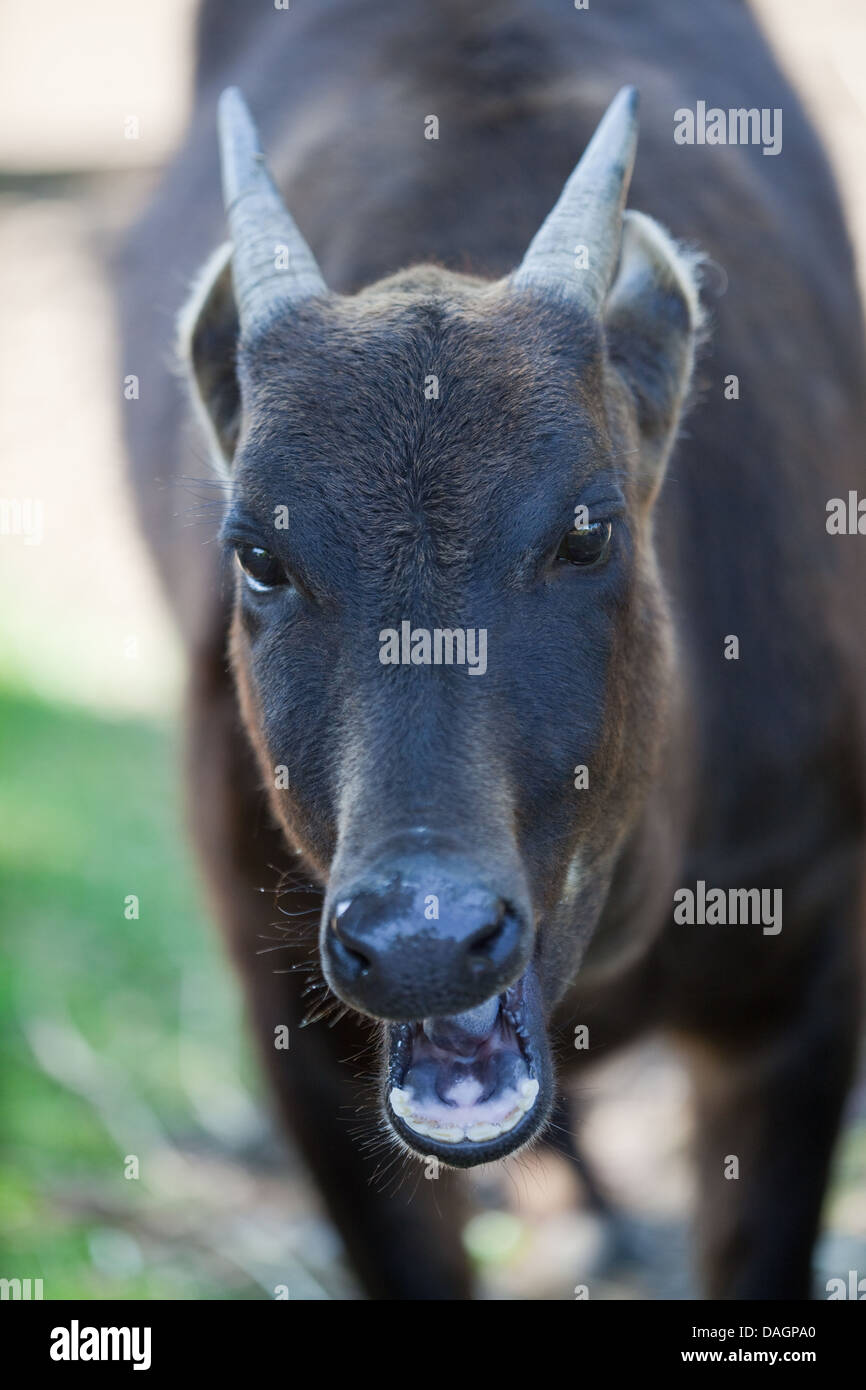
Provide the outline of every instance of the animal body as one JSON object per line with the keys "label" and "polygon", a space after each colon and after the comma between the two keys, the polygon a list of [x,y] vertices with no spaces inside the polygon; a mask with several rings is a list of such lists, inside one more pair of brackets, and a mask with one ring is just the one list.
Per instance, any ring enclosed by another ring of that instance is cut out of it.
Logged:
{"label": "animal body", "polygon": [[[206,881],[240,973],[273,1089],[370,1297],[466,1298],[471,1286],[459,1237],[460,1179],[418,1183],[411,1204],[373,1182],[356,1118],[407,1154],[459,1169],[499,1159],[543,1137],[564,1076],[651,1028],[678,1041],[694,1080],[700,1262],[706,1294],[728,1298],[808,1297],[811,1252],[858,1036],[863,867],[864,540],[827,532],[827,502],[863,488],[864,354],[853,267],[835,191],[816,138],[745,3],[618,0],[580,12],[559,3],[339,0],[266,13],[212,0],[201,9],[195,108],[184,142],[121,260],[126,369],[140,374],[141,398],[126,418],[140,515],[190,656],[188,798]],[[781,111],[780,147],[678,143],[678,110],[708,108]],[[190,526],[190,483],[206,451],[225,492],[217,524]],[[168,368],[174,317],[195,278],[180,320],[185,383]],[[332,997],[346,1012],[302,1029],[305,1014]]]}

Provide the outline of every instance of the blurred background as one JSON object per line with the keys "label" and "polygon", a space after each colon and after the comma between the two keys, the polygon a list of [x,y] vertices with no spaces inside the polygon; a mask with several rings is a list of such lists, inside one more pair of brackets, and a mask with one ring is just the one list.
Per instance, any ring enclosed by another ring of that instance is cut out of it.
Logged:
{"label": "blurred background", "polygon": [[[21,0],[0,3],[0,557],[0,882],[2,926],[0,1129],[0,1277],[43,1278],[44,1298],[264,1298],[286,1284],[295,1298],[344,1298],[356,1295],[338,1243],[297,1160],[273,1131],[248,1050],[235,982],[202,906],[184,838],[177,771],[182,667],[178,645],[152,580],[126,497],[120,419],[125,368],[117,353],[106,267],[115,240],[145,201],[187,118],[194,0],[87,0],[46,10]],[[518,1159],[471,1177],[475,1207],[464,1234],[488,1298],[571,1298],[574,1284],[588,1281],[592,1298],[692,1298],[686,1217],[691,1197],[685,1079],[662,1042],[652,1041],[603,1065],[581,1089],[584,1140],[627,1218],[627,1251],[615,1249],[559,1159]],[[858,0],[760,0],[756,10],[824,138],[841,186],[863,281],[866,277],[866,7]],[[866,1270],[866,1075],[850,1104],[818,1257],[823,1277]]]}

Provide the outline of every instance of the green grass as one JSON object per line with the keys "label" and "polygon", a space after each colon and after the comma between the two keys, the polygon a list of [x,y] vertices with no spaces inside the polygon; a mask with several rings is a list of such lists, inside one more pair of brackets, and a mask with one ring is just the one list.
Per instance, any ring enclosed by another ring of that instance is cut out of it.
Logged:
{"label": "green grass", "polygon": [[[151,1242],[142,1257],[140,1240],[128,1230],[148,1204],[147,1183],[123,1177],[124,1153],[142,1147],[141,1108],[171,1137],[197,1129],[181,1065],[181,1034],[190,1032],[189,1013],[193,1009],[192,1044],[216,1075],[232,1074],[241,1035],[229,972],[199,905],[178,806],[176,734],[144,721],[115,721],[8,692],[0,694],[0,879],[3,967],[0,977],[0,1017],[4,1019],[0,1116],[0,1276],[43,1278],[46,1298],[226,1297],[226,1285],[178,1244]],[[139,897],[139,918],[124,915],[129,894]],[[244,1279],[230,1294],[244,1296]]]}

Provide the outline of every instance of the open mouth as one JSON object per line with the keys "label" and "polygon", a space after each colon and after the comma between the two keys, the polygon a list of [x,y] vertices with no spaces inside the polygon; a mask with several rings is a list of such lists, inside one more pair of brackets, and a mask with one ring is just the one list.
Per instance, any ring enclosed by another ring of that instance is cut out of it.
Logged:
{"label": "open mouth", "polygon": [[500,1158],[526,1143],[546,1121],[550,1103],[550,1067],[548,1046],[534,972],[531,965],[515,985],[471,1010],[453,1016],[391,1025],[386,1107],[389,1121],[404,1141],[420,1155],[434,1155],[455,1166],[466,1167]]}

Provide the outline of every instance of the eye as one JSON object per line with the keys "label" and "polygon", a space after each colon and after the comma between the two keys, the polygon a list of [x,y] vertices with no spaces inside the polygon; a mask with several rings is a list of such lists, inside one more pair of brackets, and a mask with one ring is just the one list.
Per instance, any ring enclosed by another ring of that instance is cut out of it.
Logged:
{"label": "eye", "polygon": [[557,552],[557,560],[565,561],[572,565],[583,567],[590,567],[600,564],[607,556],[609,550],[612,527],[610,520],[593,521],[573,528],[563,537]]}
{"label": "eye", "polygon": [[274,588],[287,585],[289,581],[280,561],[264,548],[250,545],[237,545],[235,552],[238,563],[242,570],[248,586],[255,592],[265,592]]}

